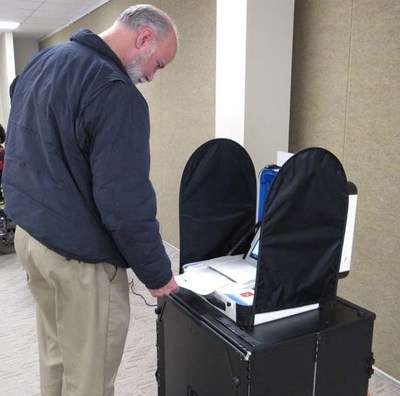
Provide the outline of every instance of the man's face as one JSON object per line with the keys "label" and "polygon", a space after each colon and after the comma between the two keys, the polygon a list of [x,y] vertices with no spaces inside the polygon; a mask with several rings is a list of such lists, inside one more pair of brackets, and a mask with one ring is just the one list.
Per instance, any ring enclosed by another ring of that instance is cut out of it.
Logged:
{"label": "man's face", "polygon": [[143,83],[147,82],[144,71],[146,65],[149,59],[154,52],[154,48],[149,48],[149,49],[148,53],[142,56],[141,55],[137,55],[133,60],[126,68],[128,74],[134,84],[136,85],[139,83]]}
{"label": "man's face", "polygon": [[154,40],[147,48],[143,50],[142,54],[138,54],[126,68],[127,71],[131,79],[134,84],[149,82],[151,81],[158,70],[164,68],[167,64],[171,62],[175,55],[177,48],[177,44],[175,34],[172,33],[165,38],[158,41]]}

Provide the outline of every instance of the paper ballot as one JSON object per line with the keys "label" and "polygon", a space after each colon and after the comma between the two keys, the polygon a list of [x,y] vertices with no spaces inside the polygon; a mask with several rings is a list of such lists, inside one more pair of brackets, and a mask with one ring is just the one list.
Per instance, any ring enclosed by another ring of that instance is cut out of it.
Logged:
{"label": "paper ballot", "polygon": [[192,270],[177,276],[175,278],[179,286],[190,290],[200,295],[207,295],[214,292],[217,289],[233,282],[230,279],[208,267],[203,267],[196,269]]}
{"label": "paper ballot", "polygon": [[184,266],[184,273],[175,277],[179,286],[190,290],[201,295],[208,295],[216,290],[229,285],[235,284],[239,285],[244,284],[254,283],[256,274],[256,267],[244,261],[241,254],[236,256],[224,256],[196,263],[188,264]]}

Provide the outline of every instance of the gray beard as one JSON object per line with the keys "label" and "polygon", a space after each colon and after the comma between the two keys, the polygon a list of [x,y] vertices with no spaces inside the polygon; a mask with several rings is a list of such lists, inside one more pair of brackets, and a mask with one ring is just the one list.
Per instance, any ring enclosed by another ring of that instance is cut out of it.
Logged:
{"label": "gray beard", "polygon": [[139,83],[144,83],[148,82],[144,76],[143,75],[143,67],[144,65],[153,54],[156,50],[156,46],[154,44],[148,51],[145,55],[136,57],[126,68],[126,70],[128,74],[134,85],[136,85]]}
{"label": "gray beard", "polygon": [[142,81],[143,77],[143,66],[142,68],[143,63],[144,63],[140,57],[139,57],[135,59],[126,67],[126,70],[128,74],[134,85],[136,85],[141,82],[145,82],[146,81]]}

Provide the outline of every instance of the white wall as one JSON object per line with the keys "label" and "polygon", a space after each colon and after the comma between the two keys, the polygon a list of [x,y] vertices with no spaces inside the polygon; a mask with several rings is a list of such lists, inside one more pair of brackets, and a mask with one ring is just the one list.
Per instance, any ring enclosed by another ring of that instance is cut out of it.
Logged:
{"label": "white wall", "polygon": [[10,108],[9,91],[9,87],[15,77],[14,45],[13,44],[13,34],[10,32],[6,32],[1,34],[0,35],[0,122],[5,129],[7,125]]}
{"label": "white wall", "polygon": [[236,141],[244,146],[251,156],[257,171],[266,165],[276,162],[276,151],[288,151],[293,31],[294,9],[294,0],[218,0],[217,5],[216,108],[216,137],[226,137]]}
{"label": "white wall", "polygon": [[244,144],[245,89],[246,53],[246,30],[247,8],[247,0],[217,0],[216,52],[216,121],[215,132],[217,138],[225,137],[233,140],[242,145]]}

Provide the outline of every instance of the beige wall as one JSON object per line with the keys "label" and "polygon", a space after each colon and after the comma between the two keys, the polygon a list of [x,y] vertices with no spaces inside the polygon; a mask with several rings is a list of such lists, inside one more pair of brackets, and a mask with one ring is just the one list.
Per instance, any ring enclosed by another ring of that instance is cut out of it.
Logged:
{"label": "beige wall", "polygon": [[334,152],[343,163],[349,178],[358,186],[359,198],[351,274],[340,282],[339,295],[377,313],[374,336],[374,349],[377,367],[400,379],[400,198],[400,157],[399,153],[400,127],[400,0],[297,0],[295,12],[292,95],[290,135],[290,150],[295,151],[308,146],[322,146]]}
{"label": "beige wall", "polygon": [[23,70],[31,58],[37,53],[39,48],[38,45],[38,41],[33,39],[29,39],[24,37],[14,37],[14,45],[15,65],[15,69],[16,75],[19,75]]}
{"label": "beige wall", "polygon": [[[175,21],[178,27],[180,39],[180,46],[175,60],[165,70],[158,72],[152,84],[138,86],[148,101],[150,108],[152,130],[151,134],[152,167],[151,178],[157,194],[158,204],[158,218],[160,222],[163,239],[175,246],[179,246],[178,206],[179,186],[183,168],[192,152],[201,144],[215,136],[215,78],[216,48],[215,44],[216,4],[214,0],[160,0],[151,2],[167,12]],[[41,48],[68,40],[71,34],[81,27],[87,27],[97,34],[106,29],[124,9],[135,3],[130,1],[112,0],[89,15],[49,38],[41,43]]]}

